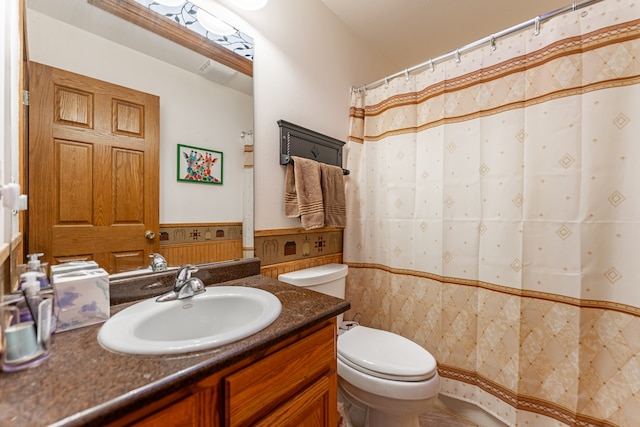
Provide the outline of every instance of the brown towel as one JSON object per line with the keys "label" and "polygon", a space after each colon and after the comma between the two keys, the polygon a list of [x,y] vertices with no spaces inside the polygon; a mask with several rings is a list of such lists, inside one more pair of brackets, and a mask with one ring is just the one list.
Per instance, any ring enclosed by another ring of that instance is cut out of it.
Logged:
{"label": "brown towel", "polygon": [[336,166],[320,163],[321,177],[321,182],[324,210],[324,227],[332,227],[345,228],[346,224],[346,202],[345,195],[344,176],[342,168]]}
{"label": "brown towel", "polygon": [[288,218],[300,217],[303,228],[307,230],[312,229],[324,227],[324,216],[323,199],[320,180],[320,164],[315,161],[294,156],[291,156],[293,163],[287,164],[285,180],[285,213]]}

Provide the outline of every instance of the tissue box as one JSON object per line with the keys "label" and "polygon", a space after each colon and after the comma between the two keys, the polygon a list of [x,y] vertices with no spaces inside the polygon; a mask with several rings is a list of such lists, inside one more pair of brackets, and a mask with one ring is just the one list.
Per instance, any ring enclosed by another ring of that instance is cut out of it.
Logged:
{"label": "tissue box", "polygon": [[110,315],[109,277],[107,272],[101,268],[86,270],[55,274],[52,278],[55,298],[54,313],[57,321],[56,332],[61,332],[106,321]]}
{"label": "tissue box", "polygon": [[98,269],[99,265],[94,261],[70,261],[62,264],[52,265],[50,268],[51,275],[52,277],[59,274],[63,274],[76,271],[85,270]]}

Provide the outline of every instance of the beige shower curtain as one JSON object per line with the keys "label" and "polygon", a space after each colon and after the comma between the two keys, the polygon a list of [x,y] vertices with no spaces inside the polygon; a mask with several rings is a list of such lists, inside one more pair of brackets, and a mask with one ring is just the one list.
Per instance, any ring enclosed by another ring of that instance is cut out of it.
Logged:
{"label": "beige shower curtain", "polygon": [[424,346],[436,357],[443,380],[442,393],[475,404],[512,426],[640,426],[640,1],[605,1],[543,22],[539,36],[529,29],[498,40],[496,51],[487,46],[423,71],[353,95],[346,167],[353,171],[347,182],[348,224],[345,233],[345,260],[350,266],[347,295],[353,307],[346,319],[356,316],[360,323],[402,334]]}

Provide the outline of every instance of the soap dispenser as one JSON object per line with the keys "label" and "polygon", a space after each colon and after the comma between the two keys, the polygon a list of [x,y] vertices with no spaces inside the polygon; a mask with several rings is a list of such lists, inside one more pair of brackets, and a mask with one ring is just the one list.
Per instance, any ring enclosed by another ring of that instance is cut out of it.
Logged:
{"label": "soap dispenser", "polygon": [[[28,254],[27,256],[29,260],[26,265],[26,272],[35,272],[37,275],[37,281],[39,282],[40,288],[44,288],[49,287],[50,283],[48,279],[46,271],[47,263],[41,263],[39,257],[43,256],[43,253],[37,253],[35,254]],[[22,286],[25,281],[24,272],[20,277],[19,285],[19,289],[22,289]],[[24,265],[21,266],[24,268]]]}

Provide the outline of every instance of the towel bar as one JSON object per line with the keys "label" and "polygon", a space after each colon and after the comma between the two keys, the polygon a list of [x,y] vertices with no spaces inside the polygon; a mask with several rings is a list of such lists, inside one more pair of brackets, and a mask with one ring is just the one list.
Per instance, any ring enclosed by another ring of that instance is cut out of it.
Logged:
{"label": "towel bar", "polygon": [[[339,140],[279,119],[278,124],[280,128],[280,164],[285,165],[291,162],[291,156],[295,156],[315,160],[319,162],[342,167],[342,148],[345,143]],[[350,171],[343,168],[343,175],[349,175]]]}
{"label": "towel bar", "polygon": [[[343,174],[344,175],[348,175],[350,174],[350,170],[342,168]],[[293,163],[293,160],[290,158],[287,159],[289,160],[285,163],[280,163],[282,164]]]}

